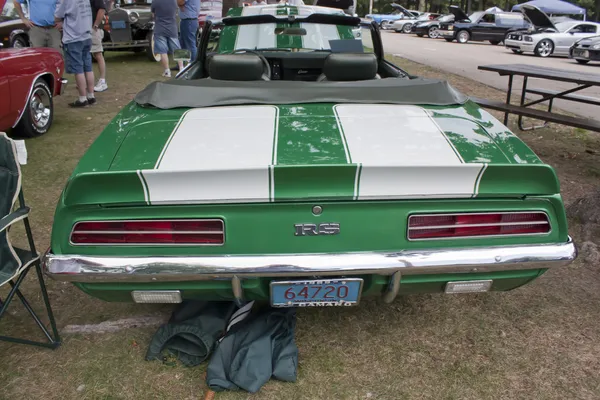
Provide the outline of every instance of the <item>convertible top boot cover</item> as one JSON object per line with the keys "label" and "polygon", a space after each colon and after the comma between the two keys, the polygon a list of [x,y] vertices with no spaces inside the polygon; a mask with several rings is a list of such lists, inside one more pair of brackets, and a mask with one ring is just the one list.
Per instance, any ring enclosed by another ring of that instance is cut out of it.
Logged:
{"label": "convertible top boot cover", "polygon": [[233,302],[216,302],[191,301],[183,303],[174,311],[170,320],[159,328],[151,340],[146,356],[146,360],[162,360],[164,353],[175,355],[185,366],[197,366],[206,360],[211,353],[217,341],[223,334],[231,316],[237,307]]}
{"label": "convertible top boot cover", "polygon": [[242,389],[252,393],[256,392],[272,377],[281,381],[295,382],[297,377],[298,351],[295,341],[296,312],[294,308],[278,309],[269,308],[257,312],[231,328],[216,348],[207,368],[207,384],[212,391],[235,390]]}

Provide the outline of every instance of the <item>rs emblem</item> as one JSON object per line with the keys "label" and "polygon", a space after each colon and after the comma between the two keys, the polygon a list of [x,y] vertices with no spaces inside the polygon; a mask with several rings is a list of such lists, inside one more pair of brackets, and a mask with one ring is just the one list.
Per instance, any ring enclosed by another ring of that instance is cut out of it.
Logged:
{"label": "rs emblem", "polygon": [[295,224],[295,236],[305,236],[328,235],[335,235],[340,233],[340,223],[332,223],[310,224],[306,224]]}

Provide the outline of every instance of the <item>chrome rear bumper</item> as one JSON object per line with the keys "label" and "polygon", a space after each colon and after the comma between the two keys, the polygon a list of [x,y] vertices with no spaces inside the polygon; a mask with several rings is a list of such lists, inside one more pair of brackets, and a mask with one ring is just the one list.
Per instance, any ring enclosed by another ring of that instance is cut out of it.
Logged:
{"label": "chrome rear bumper", "polygon": [[568,264],[576,258],[577,252],[573,242],[570,238],[566,243],[557,244],[409,251],[382,253],[357,253],[241,256],[171,257],[111,257],[45,254],[43,260],[46,274],[59,281],[88,282],[133,282],[188,281],[258,277],[342,276],[367,274],[392,275],[397,272],[404,275],[454,273],[474,273],[495,271],[549,268]]}

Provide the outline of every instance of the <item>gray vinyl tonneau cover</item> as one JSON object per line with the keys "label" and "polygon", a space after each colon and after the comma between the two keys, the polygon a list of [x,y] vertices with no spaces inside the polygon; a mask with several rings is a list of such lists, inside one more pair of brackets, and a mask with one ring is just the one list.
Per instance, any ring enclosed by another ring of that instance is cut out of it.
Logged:
{"label": "gray vinyl tonneau cover", "polygon": [[443,106],[464,104],[469,98],[458,91],[445,81],[441,80],[420,78],[407,79],[397,78],[386,78],[372,80],[345,82],[333,82],[329,81],[313,82],[287,81],[229,81],[205,79],[193,80],[174,80],[163,82],[153,82],[135,96],[135,100],[139,105],[156,107],[161,109],[182,108],[201,108],[206,107],[257,104],[343,103],[405,104],[422,105],[438,105]]}

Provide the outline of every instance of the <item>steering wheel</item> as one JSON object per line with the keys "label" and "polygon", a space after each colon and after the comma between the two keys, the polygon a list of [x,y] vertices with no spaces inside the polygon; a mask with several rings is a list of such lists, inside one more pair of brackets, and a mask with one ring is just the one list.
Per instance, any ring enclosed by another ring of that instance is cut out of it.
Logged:
{"label": "steering wheel", "polygon": [[259,57],[263,63],[263,74],[262,76],[263,80],[271,80],[271,67],[267,59],[261,54],[256,51],[247,49],[237,49],[230,54],[247,53],[253,54]]}

